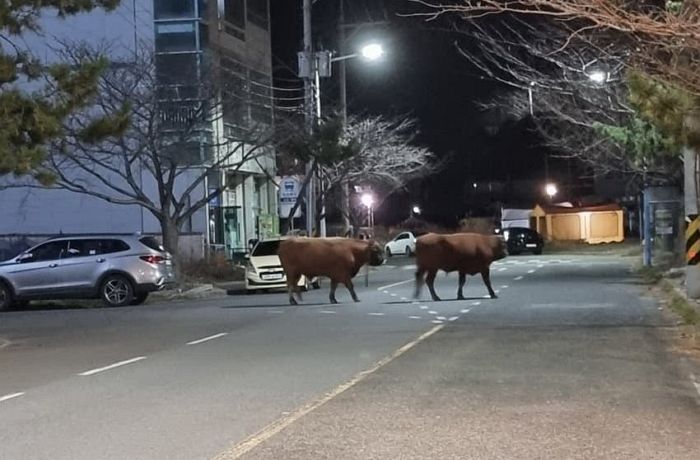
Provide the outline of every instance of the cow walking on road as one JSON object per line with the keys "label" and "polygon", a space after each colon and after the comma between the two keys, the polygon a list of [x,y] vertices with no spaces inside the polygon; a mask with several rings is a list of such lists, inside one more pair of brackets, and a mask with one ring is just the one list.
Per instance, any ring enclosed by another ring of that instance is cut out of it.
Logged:
{"label": "cow walking on road", "polygon": [[424,279],[429,289],[433,301],[441,300],[435,292],[434,283],[438,271],[442,270],[449,273],[455,271],[459,272],[459,282],[457,296],[458,300],[464,300],[463,288],[466,283],[466,276],[480,273],[491,297],[497,297],[491,285],[490,278],[490,264],[507,256],[505,242],[500,236],[485,235],[470,233],[462,233],[447,235],[429,233],[418,238],[416,242],[416,284],[415,297],[419,297]]}
{"label": "cow walking on road", "polygon": [[302,274],[309,279],[316,277],[328,277],[331,283],[329,299],[332,304],[338,303],[335,296],[337,286],[340,282],[346,286],[355,302],[359,302],[352,281],[363,265],[368,264],[374,266],[381,265],[384,260],[382,248],[374,241],[362,241],[345,238],[292,238],[281,242],[278,254],[286,276],[290,304],[296,305],[295,292],[301,298],[300,290],[297,285]]}

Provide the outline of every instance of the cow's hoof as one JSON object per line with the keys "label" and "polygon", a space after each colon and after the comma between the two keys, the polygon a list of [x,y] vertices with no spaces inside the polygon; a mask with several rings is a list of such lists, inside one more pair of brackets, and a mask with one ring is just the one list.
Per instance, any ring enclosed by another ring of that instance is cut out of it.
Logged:
{"label": "cow's hoof", "polygon": [[467,299],[463,296],[459,296],[458,295],[457,300],[462,301]]}
{"label": "cow's hoof", "polygon": [[290,299],[290,305],[294,306],[298,305],[298,302],[297,301],[292,299],[291,301]]}
{"label": "cow's hoof", "polygon": [[330,299],[330,303],[333,304],[338,304],[338,301],[335,299]]}
{"label": "cow's hoof", "polygon": [[361,301],[357,298],[352,300],[356,303],[358,303]]}
{"label": "cow's hoof", "polygon": [[440,302],[442,300],[438,297],[433,297],[432,300],[436,302]]}
{"label": "cow's hoof", "polygon": [[492,300],[493,299],[497,299],[498,297],[498,296],[494,294],[490,296]]}

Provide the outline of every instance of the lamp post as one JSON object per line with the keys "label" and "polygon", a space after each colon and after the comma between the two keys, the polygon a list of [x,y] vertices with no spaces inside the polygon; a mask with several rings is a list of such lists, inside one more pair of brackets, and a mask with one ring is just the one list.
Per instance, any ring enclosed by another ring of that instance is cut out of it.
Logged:
{"label": "lamp post", "polygon": [[371,193],[364,193],[361,197],[361,201],[363,205],[367,208],[367,219],[370,236],[373,234],[373,210],[374,198]]}
{"label": "lamp post", "polygon": [[555,183],[547,183],[545,186],[545,192],[548,197],[550,202],[553,200],[554,196],[558,193],[558,189]]}

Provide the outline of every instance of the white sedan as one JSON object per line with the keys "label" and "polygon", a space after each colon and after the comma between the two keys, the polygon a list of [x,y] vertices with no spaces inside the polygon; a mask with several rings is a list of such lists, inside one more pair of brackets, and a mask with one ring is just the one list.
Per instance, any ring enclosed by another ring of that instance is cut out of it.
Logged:
{"label": "white sedan", "polygon": [[[277,254],[281,239],[270,239],[272,240],[259,241],[252,250],[250,256],[247,257],[245,286],[247,293],[252,293],[263,290],[269,290],[286,289],[286,278],[278,255]],[[311,287],[317,289],[320,287],[319,280],[315,278],[309,281],[305,276],[301,276],[298,284],[302,289],[307,290]]]}
{"label": "white sedan", "polygon": [[411,256],[415,253],[416,241],[416,235],[411,232],[402,232],[395,237],[385,245],[385,252],[387,257],[390,257],[394,255],[404,255]]}

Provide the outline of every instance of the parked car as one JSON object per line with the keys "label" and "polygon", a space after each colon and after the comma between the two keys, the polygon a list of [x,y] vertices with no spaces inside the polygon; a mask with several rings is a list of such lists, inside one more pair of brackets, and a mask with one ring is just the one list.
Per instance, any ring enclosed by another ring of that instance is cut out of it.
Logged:
{"label": "parked car", "polygon": [[387,257],[391,257],[394,255],[404,255],[411,256],[415,253],[416,239],[422,233],[405,232],[400,233],[385,245],[385,252]]}
{"label": "parked car", "polygon": [[97,236],[63,237],[50,239],[23,252],[15,258],[0,263],[0,310],[27,303],[32,300],[47,300],[71,298],[99,298],[108,306],[137,305],[143,303],[151,292],[163,289],[174,283],[175,277],[171,257],[154,237],[146,236],[101,235]]}
{"label": "parked car", "polygon": [[542,254],[544,246],[544,240],[538,232],[532,229],[523,227],[510,227],[502,230],[503,237],[506,241],[508,253],[512,255],[517,255],[527,251],[537,255]]}
{"label": "parked car", "polygon": [[[248,293],[254,293],[263,290],[267,290],[286,289],[287,285],[286,277],[278,255],[279,244],[284,238],[279,239],[271,239],[256,242],[250,254],[247,258],[245,273],[245,288]],[[302,289],[307,290],[311,287],[315,289],[320,288],[320,281],[316,277],[309,281],[305,276],[301,276],[298,284]]]}

